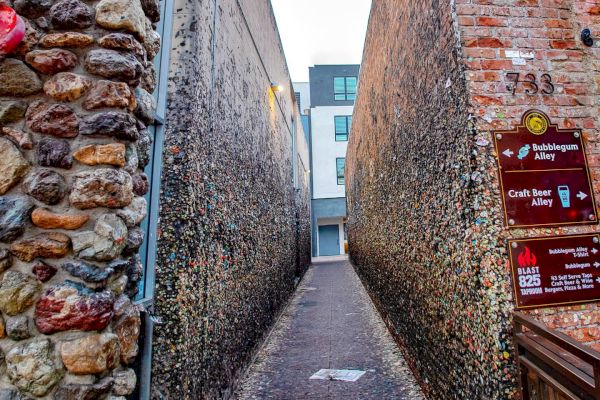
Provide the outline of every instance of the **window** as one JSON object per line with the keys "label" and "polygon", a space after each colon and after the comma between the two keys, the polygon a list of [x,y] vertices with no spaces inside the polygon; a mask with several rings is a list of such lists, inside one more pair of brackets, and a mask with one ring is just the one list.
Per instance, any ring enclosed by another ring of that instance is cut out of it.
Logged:
{"label": "window", "polygon": [[352,120],[352,116],[335,116],[335,141],[348,141],[349,133],[351,129]]}
{"label": "window", "polygon": [[336,158],[336,164],[337,180],[337,184],[340,185],[344,185],[345,183],[345,158]]}
{"label": "window", "polygon": [[334,77],[334,99],[341,101],[352,101],[356,99],[357,79],[356,77]]}
{"label": "window", "polygon": [[302,113],[301,106],[301,93],[299,92],[295,92],[296,101],[297,101],[298,110],[300,114]]}

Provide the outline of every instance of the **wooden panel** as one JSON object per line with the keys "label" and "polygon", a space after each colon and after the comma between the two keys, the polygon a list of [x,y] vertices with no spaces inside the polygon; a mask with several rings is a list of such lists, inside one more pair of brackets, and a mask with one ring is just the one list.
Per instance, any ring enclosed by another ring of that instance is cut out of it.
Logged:
{"label": "wooden panel", "polygon": [[523,400],[600,400],[600,393],[598,379],[598,369],[600,354],[592,349],[577,342],[563,334],[548,328],[538,321],[519,312],[515,312],[513,324],[517,352],[516,356],[520,370],[522,396]]}

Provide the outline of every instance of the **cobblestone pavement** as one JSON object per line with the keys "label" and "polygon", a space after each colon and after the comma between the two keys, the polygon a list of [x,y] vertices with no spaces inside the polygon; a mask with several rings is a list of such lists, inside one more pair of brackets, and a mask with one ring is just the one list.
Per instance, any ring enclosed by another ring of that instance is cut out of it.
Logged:
{"label": "cobblestone pavement", "polygon": [[[382,399],[416,400],[424,398],[402,356],[349,262],[338,259],[328,260],[317,259],[306,274],[289,306],[280,318],[234,397],[240,400],[255,399],[276,399],[280,400],[309,399]],[[329,369],[357,369],[367,371],[357,382],[349,382],[318,380],[309,380],[310,376],[322,368]]]}

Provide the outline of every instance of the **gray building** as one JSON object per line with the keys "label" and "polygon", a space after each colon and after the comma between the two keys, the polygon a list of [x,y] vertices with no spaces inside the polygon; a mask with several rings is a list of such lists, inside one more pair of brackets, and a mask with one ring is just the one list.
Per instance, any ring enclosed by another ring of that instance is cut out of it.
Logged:
{"label": "gray building", "polygon": [[312,256],[340,255],[346,253],[346,235],[345,231],[346,213],[345,182],[344,170],[347,145],[352,122],[352,117],[360,65],[317,65],[309,69],[309,83],[295,83],[294,87],[303,115],[307,119],[309,142],[311,157]]}

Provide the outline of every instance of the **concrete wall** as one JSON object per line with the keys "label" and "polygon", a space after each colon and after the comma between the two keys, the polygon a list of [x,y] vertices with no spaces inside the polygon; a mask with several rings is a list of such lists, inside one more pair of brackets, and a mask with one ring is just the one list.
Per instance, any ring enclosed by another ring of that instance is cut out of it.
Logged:
{"label": "concrete wall", "polygon": [[312,152],[314,171],[312,171],[313,175],[313,199],[343,197],[345,196],[345,185],[337,185],[336,158],[345,158],[348,141],[335,141],[335,116],[343,116],[352,115],[353,110],[353,106],[332,106],[330,107],[315,107],[311,108],[311,132]]}
{"label": "concrete wall", "polygon": [[27,32],[19,47],[6,58],[0,55],[0,169],[2,173],[0,193],[0,311],[0,345],[3,368],[0,374],[0,398],[74,399],[127,396],[135,390],[137,377],[132,367],[138,355],[138,339],[140,335],[140,311],[132,302],[142,278],[142,266],[138,251],[145,238],[139,224],[145,218],[147,207],[145,196],[149,190],[147,178],[143,173],[155,108],[152,61],[160,47],[160,39],[152,27],[158,20],[158,1],[107,0],[83,2],[72,0],[42,2],[18,0],[8,2],[23,18]]}
{"label": "concrete wall", "polygon": [[293,82],[294,92],[299,92],[301,97],[300,102],[300,110],[301,114],[307,114],[304,110],[310,109],[311,105],[310,92],[310,82]]}
{"label": "concrete wall", "polygon": [[[508,237],[533,237],[597,231],[596,226],[506,231],[503,224],[495,156],[489,130],[513,128],[527,109],[538,108],[546,112],[559,127],[583,128],[596,191],[598,187],[598,129],[596,49],[583,46],[577,38],[585,26],[596,30],[600,23],[598,7],[585,1],[511,1],[499,2],[397,1],[373,1],[347,163],[350,253],[358,271],[432,399],[514,399],[517,382],[511,339],[510,314],[514,307],[506,246]],[[596,303],[581,306],[547,308],[529,312],[544,322],[597,349],[600,336]],[[507,72],[550,73],[556,86],[556,94],[528,96],[521,86],[514,96],[508,89]]]}
{"label": "concrete wall", "polygon": [[[310,227],[308,177],[306,146],[296,146],[303,153],[296,165],[305,169],[299,180],[299,190],[294,190],[292,179],[292,117],[299,137],[303,135],[287,68],[269,2],[265,0],[249,2],[230,0],[189,0],[176,7],[169,87],[170,96],[165,143],[157,269],[156,312],[165,322],[155,330],[153,376],[153,398],[172,399],[217,398],[227,396],[241,368],[247,364],[255,348],[294,288],[294,284],[308,265],[310,253]],[[285,85],[285,92],[274,93],[269,89],[271,81]]]}

